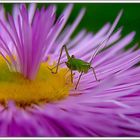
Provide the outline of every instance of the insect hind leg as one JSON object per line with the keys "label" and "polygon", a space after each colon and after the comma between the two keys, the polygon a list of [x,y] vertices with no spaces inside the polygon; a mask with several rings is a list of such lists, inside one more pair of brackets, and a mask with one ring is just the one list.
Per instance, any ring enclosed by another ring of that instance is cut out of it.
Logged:
{"label": "insect hind leg", "polygon": [[55,67],[56,67],[56,71],[52,73],[55,74],[58,72],[58,66],[60,65],[60,61],[62,54],[63,50],[65,49],[66,54],[68,59],[70,58],[70,56],[67,49],[66,45],[63,45],[60,51],[60,53],[57,64]]}
{"label": "insect hind leg", "polygon": [[53,69],[57,68],[57,66],[58,66],[65,63],[66,62],[60,62],[62,63],[58,63],[60,64],[53,67],[54,68],[49,68],[48,66],[48,69],[54,74],[58,73],[56,72],[58,71],[53,72]]}

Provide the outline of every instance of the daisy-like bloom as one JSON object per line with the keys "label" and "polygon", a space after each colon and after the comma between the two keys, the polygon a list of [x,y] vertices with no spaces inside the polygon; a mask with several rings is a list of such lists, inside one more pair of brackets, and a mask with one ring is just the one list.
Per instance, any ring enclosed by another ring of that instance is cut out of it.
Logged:
{"label": "daisy-like bloom", "polygon": [[[140,68],[136,65],[140,60],[140,51],[136,49],[137,45],[136,45],[131,49],[124,51],[125,47],[130,44],[136,32],[132,32],[125,37],[121,38],[122,27],[112,34],[106,43],[106,47],[95,58],[92,62],[92,66],[95,68],[97,76],[100,82],[96,81],[92,70],[82,76],[77,89],[75,90],[74,88],[79,76],[77,71],[74,76],[74,82],[72,85],[70,78],[70,72],[67,72],[68,68],[64,65],[61,65],[57,74],[53,74],[48,68],[54,67],[58,60],[62,46],[66,44],[69,54],[88,62],[90,61],[91,57],[96,51],[98,46],[113,30],[116,25],[112,26],[108,23],[103,26],[97,33],[89,33],[84,29],[74,38],[70,37],[80,22],[86,10],[82,8],[77,17],[71,25],[66,25],[66,23],[72,10],[73,5],[71,4],[67,6],[59,18],[55,17],[56,6],[52,5],[47,8],[37,9],[35,4],[31,4],[28,9],[25,5],[14,5],[12,15],[8,14],[5,18],[5,13],[3,5],[0,8],[0,85],[0,136],[140,136],[140,83]],[[63,62],[67,61],[66,53],[63,53],[61,61]]]}

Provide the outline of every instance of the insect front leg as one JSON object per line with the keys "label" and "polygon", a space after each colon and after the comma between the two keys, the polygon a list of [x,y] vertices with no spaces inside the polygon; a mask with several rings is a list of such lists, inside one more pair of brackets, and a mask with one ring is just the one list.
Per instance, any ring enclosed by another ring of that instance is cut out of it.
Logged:
{"label": "insect front leg", "polygon": [[81,77],[83,73],[82,71],[81,73],[76,84],[75,89],[76,90],[80,81]]}
{"label": "insect front leg", "polygon": [[95,70],[92,66],[91,68],[95,77],[96,81],[100,81],[97,77]]}

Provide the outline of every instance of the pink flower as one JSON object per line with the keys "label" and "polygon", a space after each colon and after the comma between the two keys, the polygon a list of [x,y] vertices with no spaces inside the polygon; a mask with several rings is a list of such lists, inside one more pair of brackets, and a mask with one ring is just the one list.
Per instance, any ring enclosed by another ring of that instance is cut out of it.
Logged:
{"label": "pink flower", "polygon": [[[35,4],[30,4],[29,9],[27,9],[25,5],[14,5],[13,14],[8,16],[8,21],[4,15],[4,9],[1,5],[0,12],[0,52],[7,64],[12,74],[15,73],[15,80],[13,75],[7,75],[7,70],[3,69],[3,64],[0,59],[0,69],[3,73],[0,76],[0,101],[5,104],[0,106],[0,136],[140,136],[140,104],[139,100],[140,92],[140,67],[135,65],[140,61],[140,51],[135,49],[137,45],[127,51],[123,51],[125,47],[130,44],[136,32],[132,32],[123,38],[121,36],[122,27],[112,34],[106,44],[105,50],[99,52],[92,63],[96,71],[97,76],[100,80],[100,82],[96,81],[92,72],[90,71],[82,77],[77,89],[78,90],[73,89],[71,85],[65,86],[65,78],[63,72],[65,65],[60,66],[60,71],[57,76],[47,72],[48,75],[43,74],[40,81],[37,76],[39,72],[41,65],[46,62],[50,65],[57,61],[60,54],[61,47],[65,44],[67,45],[69,53],[87,62],[91,61],[91,56],[95,53],[98,46],[102,41],[108,38],[113,31],[116,25],[112,26],[108,23],[103,26],[96,34],[88,33],[85,28],[76,36],[74,38],[70,37],[80,22],[85,12],[85,8],[81,10],[77,17],[71,25],[65,26],[68,18],[72,10],[73,5],[69,4],[57,20],[55,13],[56,9],[55,5],[49,6],[47,9],[43,7],[41,10],[37,9]],[[55,78],[51,81],[52,87],[44,81],[50,77]],[[77,71],[74,76],[74,84],[78,79],[79,73]],[[63,62],[67,60],[65,52],[63,53],[61,61]],[[22,78],[17,76],[17,72],[24,76]],[[60,99],[60,93],[66,97]],[[56,92],[53,98],[48,98]],[[20,108],[18,104],[24,105]],[[37,103],[33,101],[33,99],[37,100]],[[42,104],[37,104],[40,100]],[[57,93],[58,88],[61,92]],[[44,70],[48,71],[46,66]],[[62,87],[66,88],[66,92]],[[59,98],[55,96],[59,94]]]}

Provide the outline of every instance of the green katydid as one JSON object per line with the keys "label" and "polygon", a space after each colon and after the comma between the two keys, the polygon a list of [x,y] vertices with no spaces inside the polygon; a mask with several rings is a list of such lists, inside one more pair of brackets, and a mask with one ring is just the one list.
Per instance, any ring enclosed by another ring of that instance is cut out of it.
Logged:
{"label": "green katydid", "polygon": [[[67,67],[68,67],[71,72],[71,81],[73,84],[73,71],[77,71],[81,73],[80,74],[78,80],[76,84],[75,89],[77,89],[79,83],[82,75],[85,73],[87,73],[91,68],[95,77],[96,81],[101,81],[97,79],[96,73],[94,67],[92,66],[92,62],[95,57],[99,51],[99,50],[104,48],[106,46],[107,42],[112,34],[114,30],[117,25],[122,14],[122,10],[121,10],[118,15],[111,27],[107,35],[106,36],[106,37],[98,46],[96,50],[91,58],[90,62],[86,62],[80,59],[75,58],[75,56],[73,55],[70,56],[70,55],[66,46],[67,45],[63,45],[63,47],[61,49],[57,64],[56,66],[52,68],[48,68],[51,70],[52,73],[56,74],[58,71],[58,66],[63,63],[65,63]],[[60,61],[62,54],[63,50],[65,50],[67,58],[68,59],[67,62],[64,62],[60,63]],[[56,70],[54,73],[52,70],[55,68],[56,68]]]}

